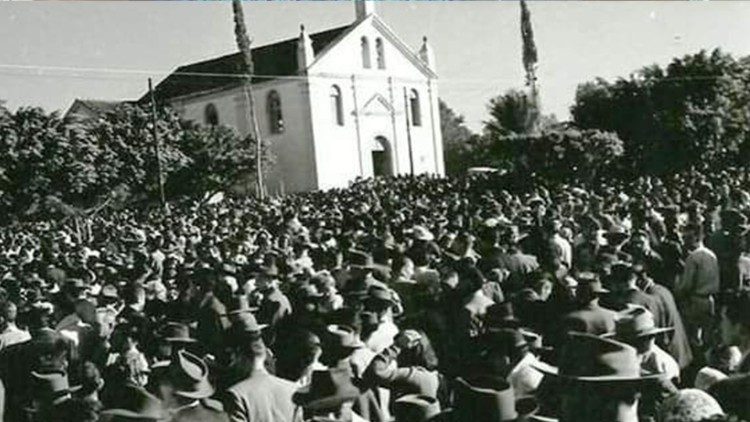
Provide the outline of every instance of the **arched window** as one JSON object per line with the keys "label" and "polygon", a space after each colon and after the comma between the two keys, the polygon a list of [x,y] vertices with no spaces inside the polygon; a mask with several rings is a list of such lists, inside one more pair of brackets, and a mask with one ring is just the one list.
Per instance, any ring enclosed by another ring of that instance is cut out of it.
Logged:
{"label": "arched window", "polygon": [[276,134],[284,132],[284,124],[280,97],[277,91],[273,90],[268,93],[267,100],[267,111],[268,115],[270,132]]}
{"label": "arched window", "polygon": [[343,112],[342,97],[340,88],[336,85],[332,85],[330,95],[331,110],[335,123],[340,126],[344,126],[344,117]]}
{"label": "arched window", "polygon": [[376,41],[376,49],[377,63],[378,69],[384,69],[386,68],[385,61],[384,48],[384,44],[382,38],[377,38]]}
{"label": "arched window", "polygon": [[215,105],[212,103],[210,103],[205,106],[204,113],[204,121],[206,125],[215,126],[219,124],[219,119],[218,112]]}
{"label": "arched window", "polygon": [[363,68],[367,69],[371,68],[371,59],[369,42],[367,38],[363,36],[361,39],[362,64]]}
{"label": "arched window", "polygon": [[411,111],[411,118],[413,126],[421,126],[421,110],[419,96],[418,92],[414,88],[410,92],[409,103]]}

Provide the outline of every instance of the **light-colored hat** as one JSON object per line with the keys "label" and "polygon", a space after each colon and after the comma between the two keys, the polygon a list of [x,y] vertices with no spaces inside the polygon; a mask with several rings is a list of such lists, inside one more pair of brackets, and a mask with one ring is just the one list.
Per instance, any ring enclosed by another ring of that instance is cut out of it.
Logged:
{"label": "light-colored hat", "polygon": [[723,410],[717,401],[706,392],[696,389],[684,389],[671,396],[664,400],[660,408],[660,416],[659,420],[663,422],[698,422],[710,419],[712,417],[724,415]]}
{"label": "light-colored hat", "polygon": [[714,368],[710,367],[704,367],[698,371],[695,380],[695,388],[705,391],[708,391],[712,385],[724,379],[728,378],[728,376],[722,372]]}
{"label": "light-colored hat", "polygon": [[434,236],[426,227],[419,225],[415,225],[411,230],[414,239],[424,241],[430,241],[434,240]]}

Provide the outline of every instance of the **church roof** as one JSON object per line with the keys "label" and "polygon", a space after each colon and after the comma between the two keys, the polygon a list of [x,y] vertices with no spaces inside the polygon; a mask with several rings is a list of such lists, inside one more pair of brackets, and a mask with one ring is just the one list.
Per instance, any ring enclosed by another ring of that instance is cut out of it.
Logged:
{"label": "church roof", "polygon": [[87,113],[91,116],[101,116],[113,110],[118,106],[122,104],[130,103],[130,101],[111,101],[87,99],[76,99],[65,114],[66,117],[75,114]]}
{"label": "church roof", "polygon": [[[168,100],[173,98],[200,92],[215,90],[241,84],[241,80],[236,75],[242,75],[244,66],[242,54],[238,52],[216,58],[181,66],[157,85],[154,89],[154,93],[158,101]],[[298,37],[288,39],[272,44],[253,48],[252,53],[254,65],[254,74],[270,76],[253,77],[253,83],[276,79],[279,76],[287,76],[296,75],[298,71],[297,58],[297,47]],[[348,25],[316,33],[310,35],[314,52],[317,54],[351,27]],[[138,102],[149,102],[149,96],[147,92]]]}

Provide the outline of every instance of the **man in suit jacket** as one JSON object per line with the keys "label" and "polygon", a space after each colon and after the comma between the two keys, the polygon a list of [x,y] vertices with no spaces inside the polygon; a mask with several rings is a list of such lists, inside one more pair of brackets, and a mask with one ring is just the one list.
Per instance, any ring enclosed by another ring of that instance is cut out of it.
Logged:
{"label": "man in suit jacket", "polygon": [[213,353],[217,353],[221,348],[223,344],[222,336],[224,332],[229,326],[229,321],[226,316],[227,312],[226,307],[214,294],[214,289],[218,280],[218,276],[213,270],[207,269],[201,269],[196,275],[200,299],[198,305],[196,338],[203,344]]}
{"label": "man in suit jacket", "polygon": [[271,264],[262,268],[257,280],[257,285],[259,290],[263,296],[258,314],[258,318],[259,322],[275,327],[280,320],[292,312],[291,304],[287,296],[279,290],[278,281],[278,268],[275,263]]}
{"label": "man in suit jacket", "polygon": [[562,329],[557,332],[563,335],[572,331],[600,335],[611,332],[615,329],[616,312],[602,307],[599,303],[600,295],[610,292],[603,288],[602,284],[599,278],[595,273],[588,272],[584,272],[577,275],[578,287],[576,296],[578,307],[564,316],[562,320]]}
{"label": "man in suit jacket", "polygon": [[609,278],[609,287],[611,291],[602,298],[602,302],[603,306],[616,311],[621,311],[627,308],[629,304],[638,305],[644,307],[653,314],[656,321],[663,321],[662,310],[659,305],[657,298],[643,292],[637,285],[637,279],[635,270],[632,264],[625,262],[619,262],[612,265],[612,271]]}
{"label": "man in suit jacket", "polygon": [[214,389],[208,379],[209,371],[207,366],[203,360],[194,354],[181,350],[175,355],[170,364],[167,377],[163,381],[160,389],[162,393],[168,392],[164,398],[167,404],[176,404],[169,410],[172,417],[171,422],[229,422],[228,416],[219,402],[209,399],[214,393]]}
{"label": "man in suit jacket", "polygon": [[292,396],[298,387],[295,383],[277,377],[268,373],[264,366],[267,355],[267,349],[259,333],[246,332],[232,335],[231,354],[235,365],[248,367],[250,375],[243,380],[235,384],[228,389],[225,401],[225,407],[232,422],[288,422],[295,421],[295,407],[292,401]]}

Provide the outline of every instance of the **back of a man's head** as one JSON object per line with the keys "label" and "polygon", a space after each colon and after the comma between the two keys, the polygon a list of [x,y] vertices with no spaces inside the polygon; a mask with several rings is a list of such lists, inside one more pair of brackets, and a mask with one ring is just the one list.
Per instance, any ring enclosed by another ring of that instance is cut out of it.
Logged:
{"label": "back of a man's head", "polygon": [[6,322],[11,323],[15,323],[17,316],[17,306],[11,301],[6,301],[2,306],[2,316]]}
{"label": "back of a man's head", "polygon": [[123,299],[126,305],[139,304],[143,300],[145,300],[146,293],[143,285],[139,283],[130,283],[123,291]]}

